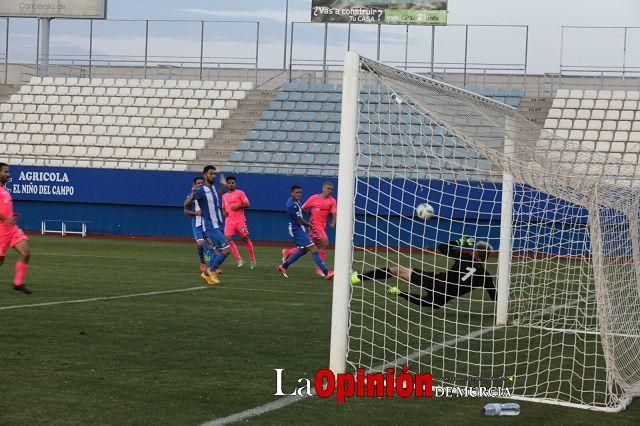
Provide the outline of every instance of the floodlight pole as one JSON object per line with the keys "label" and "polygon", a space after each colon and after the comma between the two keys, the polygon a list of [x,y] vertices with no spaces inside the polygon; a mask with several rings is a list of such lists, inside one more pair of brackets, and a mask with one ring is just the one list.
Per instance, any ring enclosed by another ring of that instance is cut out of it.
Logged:
{"label": "floodlight pole", "polygon": [[337,210],[335,256],[331,329],[330,362],[330,368],[334,374],[344,373],[346,369],[346,360],[348,345],[349,302],[350,292],[350,272],[352,261],[352,249],[355,185],[356,143],[358,123],[358,102],[359,86],[358,82],[360,61],[359,55],[354,52],[346,52],[343,73],[343,84],[338,177],[338,205],[341,207]]}
{"label": "floodlight pole", "polygon": [[49,72],[49,57],[50,35],[50,25],[52,18],[41,18],[41,36],[40,41],[41,63],[42,76],[48,76]]}

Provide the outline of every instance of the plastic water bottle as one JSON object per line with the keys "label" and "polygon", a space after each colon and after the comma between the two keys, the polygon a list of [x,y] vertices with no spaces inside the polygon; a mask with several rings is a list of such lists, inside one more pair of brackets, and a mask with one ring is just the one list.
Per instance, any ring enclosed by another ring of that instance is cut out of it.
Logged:
{"label": "plastic water bottle", "polygon": [[488,416],[515,416],[519,415],[520,411],[520,407],[518,403],[489,403],[484,406],[480,412]]}

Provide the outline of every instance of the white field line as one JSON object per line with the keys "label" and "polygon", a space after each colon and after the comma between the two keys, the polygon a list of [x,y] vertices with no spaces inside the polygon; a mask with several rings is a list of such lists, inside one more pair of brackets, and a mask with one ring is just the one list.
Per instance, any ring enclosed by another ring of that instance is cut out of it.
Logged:
{"label": "white field line", "polygon": [[[200,286],[180,289],[156,291],[150,292],[123,295],[99,297],[83,299],[46,302],[32,304],[28,304],[5,306],[0,306],[0,311],[5,310],[10,310],[26,308],[60,305],[67,304],[75,304],[92,302],[119,299],[123,299],[150,296],[173,293],[186,292],[201,290],[207,289],[209,287]],[[327,293],[319,292],[294,292],[283,290],[260,289],[225,287],[225,290],[252,291],[260,292],[283,293],[288,294],[323,295]],[[277,302],[282,305],[293,306],[304,306],[304,304],[297,303]]]}

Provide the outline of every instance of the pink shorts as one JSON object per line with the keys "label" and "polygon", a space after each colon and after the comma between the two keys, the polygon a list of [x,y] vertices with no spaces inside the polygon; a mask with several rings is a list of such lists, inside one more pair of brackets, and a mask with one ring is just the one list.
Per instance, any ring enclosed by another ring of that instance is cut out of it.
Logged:
{"label": "pink shorts", "polygon": [[312,239],[316,244],[320,241],[328,241],[328,236],[326,232],[324,227],[321,227],[317,225],[316,224],[315,229],[310,227],[309,232],[309,234]]}
{"label": "pink shorts", "polygon": [[239,235],[243,238],[249,237],[249,231],[247,226],[246,221],[241,221],[227,220],[225,223],[224,232],[225,236],[231,236],[235,234]]}
{"label": "pink shorts", "polygon": [[19,227],[15,225],[7,229],[0,231],[0,257],[5,257],[7,253],[7,249],[16,245],[20,242],[28,239],[24,233]]}

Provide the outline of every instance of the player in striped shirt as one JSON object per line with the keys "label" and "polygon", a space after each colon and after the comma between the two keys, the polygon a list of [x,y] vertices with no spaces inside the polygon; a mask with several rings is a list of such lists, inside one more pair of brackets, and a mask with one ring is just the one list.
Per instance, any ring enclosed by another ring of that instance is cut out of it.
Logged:
{"label": "player in striped shirt", "polygon": [[289,220],[289,235],[295,241],[297,248],[296,252],[290,256],[280,265],[277,268],[284,277],[288,279],[288,273],[287,268],[301,257],[305,255],[307,251],[311,252],[315,263],[322,272],[324,277],[328,280],[333,277],[334,273],[332,270],[327,270],[318,252],[317,248],[307,233],[307,227],[314,227],[313,223],[305,221],[302,212],[300,201],[302,194],[302,189],[298,184],[291,187],[291,197],[287,202],[287,213]]}
{"label": "player in striped shirt", "polygon": [[33,293],[24,283],[28,268],[29,261],[31,256],[29,243],[27,237],[24,233],[17,225],[18,215],[13,212],[13,202],[10,192],[6,189],[6,185],[10,180],[10,173],[9,166],[5,163],[0,163],[0,265],[2,265],[6,256],[8,247],[12,247],[17,252],[19,256],[16,262],[13,289],[28,294]]}
{"label": "player in striped shirt", "polygon": [[192,189],[192,194],[184,201],[184,207],[188,207],[194,200],[197,201],[201,211],[202,223],[202,228],[205,239],[209,239],[214,245],[215,249],[219,250],[219,253],[212,255],[206,271],[202,272],[201,277],[210,285],[221,283],[215,270],[224,262],[230,252],[229,245],[224,235],[223,230],[224,224],[218,194],[214,186],[216,178],[216,168],[211,165],[207,165],[203,170],[203,175],[204,183],[199,186],[194,185]]}
{"label": "player in striped shirt", "polygon": [[238,263],[238,267],[242,267],[244,263],[233,240],[233,235],[238,234],[246,244],[250,259],[250,266],[252,270],[256,267],[254,248],[249,236],[249,232],[244,211],[251,206],[246,195],[243,191],[236,188],[236,179],[233,175],[226,178],[226,186],[229,191],[222,196],[222,209],[225,216],[225,220],[224,233],[230,245],[230,249],[232,254]]}
{"label": "player in striped shirt", "polygon": [[[184,207],[184,214],[192,217],[191,218],[192,230],[200,262],[200,268],[201,272],[205,272],[210,254],[210,245],[205,239],[202,227],[203,220],[201,216],[201,210],[196,199],[194,200],[189,207]],[[193,186],[199,186],[203,184],[204,180],[202,177],[195,177],[193,181]]]}
{"label": "player in striped shirt", "polygon": [[[321,193],[313,195],[302,205],[303,212],[310,211],[311,213],[310,221],[314,226],[309,228],[309,235],[314,243],[318,248],[319,255],[324,263],[327,254],[326,250],[330,244],[326,230],[327,221],[330,215],[332,216],[329,226],[333,229],[335,227],[337,207],[337,203],[333,195],[334,187],[331,182],[324,182]],[[283,250],[283,263],[292,255],[297,251],[296,247]],[[317,267],[315,273],[322,276],[323,272]]]}

